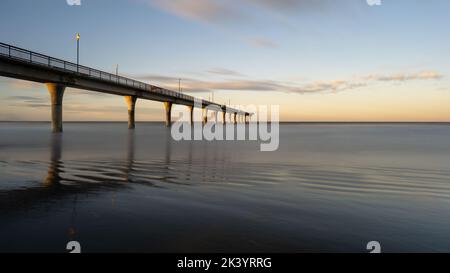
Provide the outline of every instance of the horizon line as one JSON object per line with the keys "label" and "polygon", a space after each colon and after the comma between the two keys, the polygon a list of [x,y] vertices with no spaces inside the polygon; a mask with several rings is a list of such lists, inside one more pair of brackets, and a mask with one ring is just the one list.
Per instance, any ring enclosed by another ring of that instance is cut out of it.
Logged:
{"label": "horizon line", "polygon": [[[450,123],[450,121],[279,121],[279,123],[307,123],[305,124],[312,123],[310,124],[317,123]],[[0,120],[0,123],[51,123],[51,121],[37,121],[15,120]],[[64,121],[64,123],[127,123],[127,121]],[[134,121],[137,123],[165,123],[165,121]],[[222,122],[220,121],[216,123],[222,124]],[[228,124],[234,122],[225,122]],[[254,121],[250,123],[255,123]],[[240,124],[242,123],[237,123]]]}

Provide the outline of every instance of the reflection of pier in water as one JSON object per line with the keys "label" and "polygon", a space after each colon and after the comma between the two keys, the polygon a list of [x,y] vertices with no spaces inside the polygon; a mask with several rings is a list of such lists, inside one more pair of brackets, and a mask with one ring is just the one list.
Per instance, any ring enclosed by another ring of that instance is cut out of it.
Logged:
{"label": "reflection of pier in water", "polygon": [[[186,156],[182,161],[172,162],[172,143],[171,138],[165,138],[163,147],[164,151],[163,155],[159,160],[150,162],[140,162],[135,160],[136,146],[136,131],[130,130],[127,135],[125,160],[121,161],[111,160],[107,162],[64,161],[64,134],[51,134],[49,149],[50,153],[47,171],[41,182],[34,187],[9,189],[0,190],[0,211],[11,212],[32,207],[37,203],[51,206],[52,201],[70,199],[70,196],[82,194],[100,194],[110,191],[120,191],[130,187],[130,183],[159,188],[164,188],[164,184],[192,185],[192,175],[193,142],[188,143]],[[183,164],[183,171],[178,174],[171,164]],[[202,167],[202,180],[206,179],[207,175]],[[168,128],[166,133],[171,134]],[[203,153],[208,152],[204,149]]]}

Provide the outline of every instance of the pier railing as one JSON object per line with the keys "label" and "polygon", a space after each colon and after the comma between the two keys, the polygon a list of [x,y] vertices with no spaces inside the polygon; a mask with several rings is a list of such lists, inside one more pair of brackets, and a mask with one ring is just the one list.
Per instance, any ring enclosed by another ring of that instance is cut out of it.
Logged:
{"label": "pier railing", "polygon": [[[13,59],[19,60],[33,64],[40,65],[70,73],[86,76],[92,78],[110,82],[129,87],[138,88],[147,91],[190,101],[194,101],[194,97],[184,94],[145,83],[117,75],[70,62],[31,51],[3,43],[0,43],[0,55]],[[215,103],[207,102],[209,104],[213,104]]]}

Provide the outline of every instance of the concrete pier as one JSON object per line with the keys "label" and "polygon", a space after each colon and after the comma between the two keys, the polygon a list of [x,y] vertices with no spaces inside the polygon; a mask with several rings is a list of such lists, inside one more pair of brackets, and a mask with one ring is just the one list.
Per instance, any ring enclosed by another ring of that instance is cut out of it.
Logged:
{"label": "concrete pier", "polygon": [[64,85],[52,83],[47,83],[46,85],[50,95],[51,101],[51,105],[52,127],[52,132],[55,133],[59,133],[63,131],[62,119],[63,111],[62,105],[64,92],[66,87]]}
{"label": "concrete pier", "polygon": [[222,120],[223,124],[226,124],[226,113],[224,110],[222,113]]}
{"label": "concrete pier", "polygon": [[192,126],[194,123],[194,106],[189,106],[191,105],[187,106],[190,114],[190,118],[189,121]]}
{"label": "concrete pier", "polygon": [[163,105],[164,103],[165,113],[165,121],[166,127],[172,126],[171,125],[171,114],[172,106],[172,102],[164,102]]}
{"label": "concrete pier", "polygon": [[203,108],[202,111],[203,124],[206,124],[208,122],[208,118],[207,113],[208,115],[208,110],[207,108]]}
{"label": "concrete pier", "polygon": [[135,106],[137,99],[137,97],[135,96],[126,96],[124,97],[128,107],[128,129],[134,129],[135,127]]}
{"label": "concrete pier", "polygon": [[[173,104],[188,106],[191,112],[191,123],[194,123],[194,106],[203,109],[203,123],[208,121],[206,108],[214,112],[213,119],[217,121],[218,112],[226,112],[231,113],[229,122],[233,122],[231,115],[236,114],[235,118],[237,123],[237,118],[242,119],[244,114],[249,113],[210,101],[201,99],[185,94],[178,92],[113,74],[84,66],[82,71],[74,71],[72,68],[77,66],[69,61],[63,61],[59,60],[58,63],[64,63],[64,67],[53,65],[55,58],[21,48],[6,44],[0,42],[3,52],[8,52],[8,54],[0,54],[0,76],[46,84],[51,98],[52,131],[58,133],[63,131],[63,99],[65,88],[68,87],[124,97],[128,107],[128,127],[131,129],[135,128],[135,104],[138,99],[162,102],[165,108],[165,121],[167,126],[171,126],[171,112]],[[223,113],[223,123],[226,124],[226,113]],[[37,56],[40,58],[33,58]]]}

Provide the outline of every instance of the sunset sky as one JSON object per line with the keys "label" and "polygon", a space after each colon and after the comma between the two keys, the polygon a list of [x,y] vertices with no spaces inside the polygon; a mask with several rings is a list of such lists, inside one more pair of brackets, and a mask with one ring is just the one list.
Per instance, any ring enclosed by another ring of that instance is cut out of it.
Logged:
{"label": "sunset sky", "polygon": [[[380,6],[369,6],[365,0],[170,0],[81,0],[81,6],[69,6],[65,0],[3,0],[0,9],[0,42],[10,44],[67,60],[76,61],[76,32],[81,34],[80,64],[114,73],[117,63],[121,75],[177,90],[180,77],[184,92],[207,99],[214,90],[214,100],[220,103],[243,104],[280,105],[280,116],[282,121],[450,121],[450,0],[384,0]],[[50,120],[49,96],[44,85],[0,77],[0,120]],[[74,89],[67,89],[64,99],[64,121],[100,120],[123,121],[127,119],[127,107],[122,97]],[[135,118],[139,121],[163,120],[163,106],[160,102],[138,101]]]}

